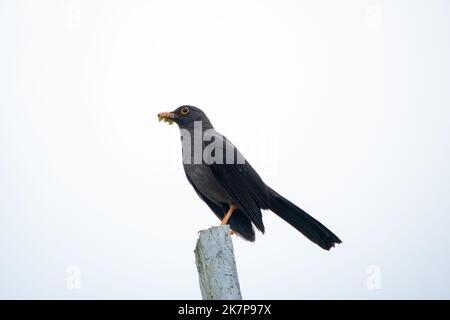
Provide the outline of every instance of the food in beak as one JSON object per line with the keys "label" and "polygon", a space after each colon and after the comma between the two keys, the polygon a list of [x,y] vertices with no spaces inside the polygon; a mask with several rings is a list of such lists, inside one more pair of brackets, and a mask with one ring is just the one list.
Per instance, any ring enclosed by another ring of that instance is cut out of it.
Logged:
{"label": "food in beak", "polygon": [[168,122],[170,126],[171,125],[172,125],[174,121],[173,118],[168,117],[166,113],[161,113],[163,114],[158,114],[159,123],[161,121]]}

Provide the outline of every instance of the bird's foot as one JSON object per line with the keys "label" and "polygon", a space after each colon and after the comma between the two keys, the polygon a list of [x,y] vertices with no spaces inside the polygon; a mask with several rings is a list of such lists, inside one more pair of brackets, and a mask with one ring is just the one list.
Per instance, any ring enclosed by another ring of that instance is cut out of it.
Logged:
{"label": "bird's foot", "polygon": [[211,226],[210,228],[206,229],[202,229],[197,232],[197,236],[198,235],[202,232],[214,227],[217,227],[215,226]]}
{"label": "bird's foot", "polygon": [[202,232],[208,230],[206,229],[202,229],[198,231],[197,234],[198,235]]}
{"label": "bird's foot", "polygon": [[[230,233],[230,235],[237,235],[237,233],[233,230],[231,230]],[[198,231],[197,234],[198,236],[202,231],[206,231],[208,229],[202,229]]]}

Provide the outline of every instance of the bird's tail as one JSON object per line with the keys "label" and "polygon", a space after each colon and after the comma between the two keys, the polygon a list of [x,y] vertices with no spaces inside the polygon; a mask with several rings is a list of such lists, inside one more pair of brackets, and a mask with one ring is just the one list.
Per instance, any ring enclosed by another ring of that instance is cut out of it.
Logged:
{"label": "bird's tail", "polygon": [[280,195],[275,191],[269,188],[270,194],[271,196],[269,209],[286,221],[317,245],[326,250],[330,250],[337,243],[341,243],[342,241],[326,227],[303,210]]}

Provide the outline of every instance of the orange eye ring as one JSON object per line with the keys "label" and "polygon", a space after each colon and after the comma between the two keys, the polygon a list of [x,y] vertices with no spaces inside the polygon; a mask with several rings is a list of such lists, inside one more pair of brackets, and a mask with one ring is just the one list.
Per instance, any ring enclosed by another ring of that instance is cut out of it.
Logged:
{"label": "orange eye ring", "polygon": [[181,110],[181,114],[183,115],[187,115],[189,112],[190,111],[189,108],[185,107],[184,106]]}

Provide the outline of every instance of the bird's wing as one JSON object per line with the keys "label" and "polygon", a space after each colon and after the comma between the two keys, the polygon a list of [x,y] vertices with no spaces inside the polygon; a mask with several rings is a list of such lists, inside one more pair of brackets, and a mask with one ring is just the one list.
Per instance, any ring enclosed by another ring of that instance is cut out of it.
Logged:
{"label": "bird's wing", "polygon": [[230,164],[226,164],[226,152],[228,148],[234,148],[235,154],[239,154],[244,159],[236,148],[224,136],[224,143],[221,148],[216,148],[214,152],[222,152],[223,156],[223,164],[219,163],[215,163],[209,164],[212,173],[216,179],[224,188],[228,193],[236,206],[242,210],[260,231],[264,232],[264,227],[262,219],[261,208],[264,209],[268,208],[268,199],[269,199],[267,187],[257,173],[246,160],[242,163],[237,163],[234,161]]}

